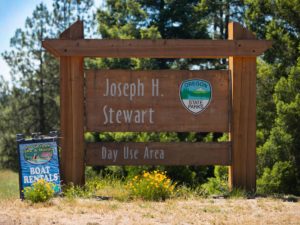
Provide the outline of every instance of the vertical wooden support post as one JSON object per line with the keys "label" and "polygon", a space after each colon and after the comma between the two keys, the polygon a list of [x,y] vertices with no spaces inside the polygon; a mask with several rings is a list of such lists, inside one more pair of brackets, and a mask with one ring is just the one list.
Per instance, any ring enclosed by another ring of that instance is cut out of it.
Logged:
{"label": "vertical wooden support post", "polygon": [[[232,121],[230,135],[232,143],[232,164],[229,170],[229,186],[232,188],[242,188],[251,191],[255,191],[256,187],[256,57],[229,57],[229,68],[232,74]],[[233,40],[238,40],[255,39],[255,36],[249,31],[237,23],[229,23],[229,32],[228,39]]]}
{"label": "vertical wooden support post", "polygon": [[[85,181],[84,178],[84,171],[85,167],[84,162],[84,80],[83,61],[83,57],[63,56],[65,57],[60,57],[60,97],[61,131],[61,137],[62,135],[61,144],[62,149],[61,156],[61,172],[63,183],[69,183],[71,182],[77,185],[83,185]],[[60,35],[60,39],[84,39],[83,28],[83,22],[77,21]]]}

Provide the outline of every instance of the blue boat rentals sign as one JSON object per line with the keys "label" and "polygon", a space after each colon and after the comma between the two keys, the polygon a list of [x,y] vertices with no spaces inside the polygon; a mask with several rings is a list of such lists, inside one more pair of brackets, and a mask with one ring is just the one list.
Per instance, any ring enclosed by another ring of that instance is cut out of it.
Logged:
{"label": "blue boat rentals sign", "polygon": [[204,80],[198,79],[190,79],[182,82],[180,86],[180,93],[179,93],[181,101],[184,107],[190,112],[194,114],[196,114],[200,113],[206,109],[210,103],[212,98],[212,88],[210,82]]}
{"label": "blue boat rentals sign", "polygon": [[44,138],[39,140],[34,139],[26,140],[22,139],[18,141],[19,168],[20,184],[20,188],[21,198],[23,198],[23,191],[25,187],[29,187],[35,182],[40,179],[43,179],[54,184],[53,188],[56,193],[59,193],[61,190],[61,185],[59,163],[58,147],[56,138]]}

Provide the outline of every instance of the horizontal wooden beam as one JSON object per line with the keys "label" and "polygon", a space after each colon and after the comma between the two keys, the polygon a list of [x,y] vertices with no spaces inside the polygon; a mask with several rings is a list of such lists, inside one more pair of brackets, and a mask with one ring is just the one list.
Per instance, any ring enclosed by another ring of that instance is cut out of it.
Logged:
{"label": "horizontal wooden beam", "polygon": [[209,58],[225,58],[231,56],[256,56],[260,55],[272,45],[272,41],[260,40],[195,40],[190,39],[186,40],[175,39],[141,40],[124,40],[118,39],[114,40],[98,39],[85,39],[71,40],[50,39],[43,41],[42,46],[55,56],[73,56],[96,57],[129,58]]}
{"label": "horizontal wooden beam", "polygon": [[231,161],[231,146],[230,142],[210,143],[186,143],[182,142],[178,143],[161,143],[157,142],[143,143],[107,143],[87,143],[86,160],[86,164],[91,166],[100,165],[230,165]]}

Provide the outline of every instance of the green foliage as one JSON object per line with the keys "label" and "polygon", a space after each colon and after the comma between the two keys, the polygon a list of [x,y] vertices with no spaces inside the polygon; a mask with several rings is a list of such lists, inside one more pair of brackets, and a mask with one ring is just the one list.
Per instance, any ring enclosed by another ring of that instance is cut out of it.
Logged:
{"label": "green foliage", "polygon": [[248,197],[250,193],[248,193],[243,189],[238,188],[234,188],[226,195],[225,196],[225,197],[234,199],[237,198],[246,198]]}
{"label": "green foliage", "polygon": [[205,196],[214,195],[223,195],[229,192],[228,186],[228,182],[225,181],[215,177],[210,177],[212,178],[208,178],[208,182],[207,182],[202,185],[201,186],[202,191],[203,189],[203,193]]}
{"label": "green foliage", "polygon": [[168,174],[171,178],[173,180],[177,183],[180,184],[189,185],[187,186],[196,187],[200,182],[200,184],[205,182],[207,177],[210,175],[210,171],[211,167],[201,166],[168,166],[164,167],[160,167],[162,171],[164,169]]}
{"label": "green foliage", "polygon": [[[293,66],[299,55],[299,51],[298,47],[300,42],[299,38],[299,1],[297,0],[266,1],[254,0],[245,1],[247,9],[246,14],[246,23],[250,29],[254,31],[259,38],[266,38],[273,41],[273,48],[271,49],[265,54],[264,59],[269,63],[279,66],[278,68],[283,71],[288,67]],[[279,74],[273,74],[278,77]]]}
{"label": "green foliage", "polygon": [[224,195],[229,193],[228,182],[228,167],[224,166],[216,166],[214,170],[214,177],[208,178],[208,181],[205,183],[201,185],[202,193],[202,194],[206,196],[209,195]]}
{"label": "green foliage", "polygon": [[63,194],[66,198],[70,199],[81,198],[89,198],[93,196],[94,192],[88,188],[86,188],[87,186],[82,187],[73,185],[74,184],[70,184],[64,187],[63,188]]}
{"label": "green foliage", "polygon": [[[106,7],[102,8],[97,11],[97,19],[99,26],[99,32],[103,38],[125,39],[135,39],[180,38],[208,38],[207,23],[207,19],[200,19],[202,16],[196,8],[199,1],[195,0],[169,1],[148,1],[142,0],[134,1],[110,0],[106,2]],[[141,69],[165,69],[169,68],[176,69],[187,69],[193,66],[197,61],[206,62],[206,60],[174,59],[98,59],[89,62],[89,66],[95,68],[112,68]]]}
{"label": "green foliage", "polygon": [[144,171],[142,175],[138,176],[136,176],[128,183],[127,187],[129,190],[132,197],[141,198],[145,200],[153,200],[155,201],[164,200],[170,197],[173,193],[175,186],[169,178],[167,177],[165,172],[161,172],[156,170],[154,171],[149,173]]}
{"label": "green foliage", "polygon": [[52,0],[53,4],[52,5],[53,9],[51,13],[53,17],[52,23],[55,28],[55,32],[58,36],[60,32],[61,32],[68,28],[71,24],[78,20],[84,21],[84,29],[85,35],[90,34],[94,32],[93,26],[95,26],[95,16],[94,12],[90,12],[94,4],[94,0]]}
{"label": "green foliage", "polygon": [[230,191],[228,184],[228,167],[226,166],[215,166],[214,171],[214,177],[208,178],[208,181],[200,186],[200,188],[197,192],[202,196],[208,196],[215,195],[222,196],[228,198],[246,198],[251,193],[247,193],[244,189],[236,188],[231,189]]}
{"label": "green foliage", "polygon": [[271,194],[276,193],[280,194],[295,193],[300,190],[297,190],[297,174],[294,165],[290,164],[292,163],[287,161],[283,162],[280,161],[275,163],[272,168],[273,169],[265,168],[262,176],[257,182],[258,188],[258,193],[265,194]]}
{"label": "green foliage", "polygon": [[109,175],[121,179],[125,177],[130,179],[140,174],[144,171],[150,172],[156,170],[167,171],[169,177],[177,183],[187,185],[193,187],[197,186],[199,183],[203,183],[206,181],[206,177],[210,175],[211,167],[201,166],[109,166],[104,168],[100,168],[100,174],[103,176]]}
{"label": "green foliage", "polygon": [[91,132],[86,132],[85,134],[84,132],[84,137],[85,141],[90,142],[96,142],[96,136]]}
{"label": "green foliage", "polygon": [[[257,105],[258,165],[258,171],[260,187],[261,191],[267,193],[274,191],[285,194],[288,190],[295,194],[299,188],[300,177],[296,177],[290,185],[297,188],[287,189],[284,184],[279,181],[288,182],[281,173],[284,172],[279,169],[279,165],[283,166],[287,171],[295,171],[291,174],[299,174],[300,168],[300,143],[299,139],[300,129],[300,104],[299,100],[300,80],[300,47],[299,11],[300,3],[296,0],[268,1],[250,0],[245,2],[247,7],[246,14],[246,23],[251,30],[254,31],[259,38],[265,38],[273,41],[273,47],[264,54],[263,59],[265,61],[260,60],[258,66]],[[267,180],[273,184],[267,184]]]}
{"label": "green foliage", "polygon": [[[269,136],[265,143],[257,149],[259,158],[258,165],[258,169],[259,175],[265,176],[265,180],[268,173],[270,175],[270,171],[277,168],[276,163],[281,161],[286,162],[295,170],[295,173],[299,174],[300,168],[300,142],[298,137],[300,132],[300,96],[299,92],[300,88],[300,65],[299,59],[297,65],[291,68],[287,78],[283,77],[278,81],[275,87],[275,91],[273,96],[276,107],[276,119]],[[299,184],[300,180],[299,177],[295,177],[293,187],[298,186],[298,188],[288,189],[291,191],[299,190]],[[287,189],[283,185],[279,185],[278,188],[284,188],[281,190],[273,188],[272,189],[278,192],[282,192],[286,193]],[[277,169],[273,171],[280,172]],[[290,193],[296,193],[295,191]]]}
{"label": "green foliage", "polygon": [[227,39],[228,35],[228,22],[230,21],[243,22],[244,12],[245,14],[245,9],[243,1],[230,0],[222,1],[215,1],[203,0],[198,2],[198,3],[195,7],[200,16],[204,17],[213,30],[212,35],[214,39]]}
{"label": "green foliage", "polygon": [[77,186],[73,184],[72,183],[63,187],[63,192],[64,196],[70,199],[79,198],[89,198],[94,197],[96,196],[98,191],[99,191],[105,186],[104,184],[108,182],[112,184],[115,179],[113,177],[105,176],[107,177],[98,176],[95,174],[91,174],[91,170],[89,173],[88,171],[89,177],[84,186]]}
{"label": "green foliage", "polygon": [[194,197],[202,195],[201,191],[199,194],[199,188],[194,188],[184,185],[176,185],[176,191],[174,195],[176,198],[180,198],[187,199],[194,198]]}
{"label": "green foliage", "polygon": [[42,3],[36,6],[31,16],[28,16],[23,27],[16,30],[14,35],[10,40],[11,49],[1,54],[5,61],[10,66],[11,72],[12,87],[9,88],[0,78],[0,148],[0,166],[6,168],[17,169],[17,153],[15,139],[15,134],[22,133],[27,135],[35,132],[40,132],[46,134],[52,130],[59,130],[59,69],[58,60],[56,59],[42,47],[42,40],[53,37],[57,38],[57,35],[68,27],[73,22],[80,18],[85,20],[85,28],[89,24],[88,21],[92,13],[87,13],[91,8],[93,1],[89,0],[73,1],[53,0],[53,7],[51,11]]}
{"label": "green foliage", "polygon": [[215,166],[214,170],[214,174],[216,178],[223,180],[226,180],[227,182],[228,178],[228,169],[230,169],[226,166]]}
{"label": "green foliage", "polygon": [[39,131],[44,133],[49,131],[58,129],[58,122],[57,120],[59,113],[57,93],[58,93],[58,64],[50,54],[46,53],[42,50],[41,42],[46,36],[49,31],[50,15],[45,5],[41,4],[36,7],[32,17],[27,17],[24,29],[17,29],[14,36],[11,40],[12,51],[6,52],[1,55],[10,67],[13,81],[13,86],[9,90],[9,98],[6,103],[2,105],[3,110],[0,114],[1,120],[0,129],[4,134],[0,136],[0,162],[4,168],[12,168],[16,170],[17,166],[17,160],[15,138],[16,133],[24,133],[28,134]]}
{"label": "green foliage", "polygon": [[259,59],[258,62],[257,86],[257,146],[261,146],[265,142],[269,135],[272,127],[274,123],[276,115],[276,106],[272,96],[274,92],[274,87],[278,80],[274,75],[276,74],[276,66]]}
{"label": "green foliage", "polygon": [[107,199],[112,198],[121,201],[125,201],[129,199],[129,194],[125,188],[125,182],[121,179],[117,177],[108,174],[104,175],[100,174],[97,174],[90,169],[85,172],[88,176],[86,182],[84,186],[75,186],[72,184],[67,185],[63,187],[63,194],[67,199],[72,200],[78,198],[102,198]]}
{"label": "green foliage", "polygon": [[33,183],[31,187],[28,187],[24,188],[24,195],[25,199],[30,201],[33,203],[41,202],[45,202],[54,197],[55,192],[54,191],[54,184],[50,182],[48,182],[43,179],[40,179]]}
{"label": "green foliage", "polygon": [[99,136],[99,140],[101,141],[105,141],[110,142],[108,141],[125,142],[148,142],[152,141],[167,142],[178,142],[179,140],[176,133],[174,132],[162,132],[158,133],[152,132],[151,133],[143,132],[138,133],[136,132],[106,132],[104,133],[100,133]]}

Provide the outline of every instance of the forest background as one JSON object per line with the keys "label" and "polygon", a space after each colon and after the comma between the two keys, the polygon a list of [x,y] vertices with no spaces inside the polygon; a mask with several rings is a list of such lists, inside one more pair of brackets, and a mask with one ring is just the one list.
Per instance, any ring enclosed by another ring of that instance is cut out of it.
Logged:
{"label": "forest background", "polygon": [[[273,47],[257,60],[257,166],[258,191],[262,193],[279,193],[300,194],[300,31],[300,0],[246,0],[242,1],[234,0],[107,0],[102,7],[95,6],[93,0],[53,0],[53,6],[50,11],[44,3],[37,5],[32,15],[28,16],[22,28],[17,29],[11,40],[11,49],[0,54],[10,67],[11,83],[5,80],[0,72],[0,167],[17,170],[16,134],[21,133],[28,135],[34,132],[45,134],[53,130],[59,130],[59,62],[42,48],[41,43],[45,38],[55,38],[75,21],[79,19],[84,21],[86,37],[127,39],[227,39],[229,21],[237,21],[256,34],[257,38],[273,40]],[[228,62],[224,59],[217,60],[193,59],[85,59],[85,68],[136,69],[186,69],[191,70],[228,69]],[[217,133],[136,133],[130,132],[118,133],[85,133],[86,141],[160,141],[165,142],[176,141],[199,142],[222,141],[227,140],[229,134]],[[192,187],[206,183],[219,190],[228,178],[226,167],[215,166],[187,166],[165,167],[160,166],[159,169],[166,170],[171,178],[179,183],[183,183]],[[92,168],[102,174],[110,174],[122,178],[134,175],[144,170],[153,170],[154,167],[111,166]],[[97,7],[96,13],[91,9]]]}

